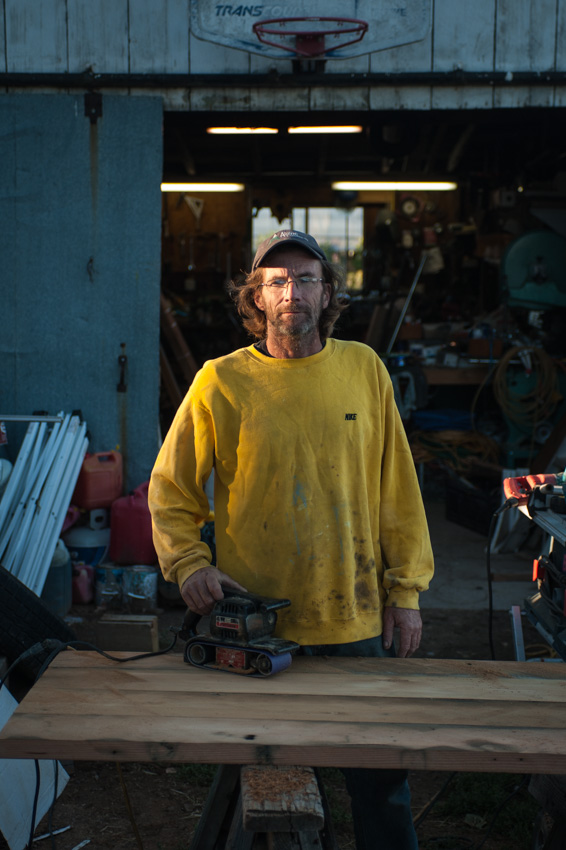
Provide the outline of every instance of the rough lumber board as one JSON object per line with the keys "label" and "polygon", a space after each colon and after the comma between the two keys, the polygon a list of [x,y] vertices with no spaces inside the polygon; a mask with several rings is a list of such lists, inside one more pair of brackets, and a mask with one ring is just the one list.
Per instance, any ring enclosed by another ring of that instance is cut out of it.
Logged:
{"label": "rough lumber board", "polygon": [[258,765],[241,767],[241,789],[243,820],[244,829],[256,832],[288,832],[323,829],[324,824],[324,813],[317,780],[311,767],[275,767]]}
{"label": "rough lumber board", "polygon": [[[544,702],[544,712],[542,716],[539,702],[513,702],[508,700],[452,699],[442,699],[442,722],[443,726],[462,725],[463,716],[469,727],[489,725],[493,727],[528,726],[554,729],[556,718],[564,709],[564,704],[558,700],[553,703]],[[273,720],[285,721],[290,717],[305,724],[316,722],[347,721],[352,715],[352,699],[341,697],[315,704],[309,695],[278,695],[276,701],[269,695],[242,693],[230,696],[234,716],[247,721],[261,720],[268,716]],[[225,700],[213,698],[209,693],[186,693],[164,689],[157,692],[148,690],[132,692],[128,691],[131,718],[145,717],[149,714],[179,716],[183,715],[189,698],[192,717],[223,721],[226,715]],[[438,699],[390,697],[384,698],[364,696],[357,699],[355,710],[355,723],[373,723],[378,715],[381,723],[403,723],[437,724],[439,717]],[[28,707],[37,716],[74,715],[76,707],[70,694],[68,702],[61,701],[65,690],[52,684],[42,690],[40,703],[30,700]],[[111,718],[120,713],[124,700],[124,694],[112,687],[95,708],[100,718]]]}
{"label": "rough lumber board", "polygon": [[28,693],[0,735],[0,757],[67,758],[92,760],[155,761],[323,766],[406,767],[411,769],[547,773],[566,773],[566,667],[543,663],[442,661],[426,659],[294,659],[290,668],[279,675],[259,679],[192,668],[177,653],[120,665],[92,653],[63,652]]}

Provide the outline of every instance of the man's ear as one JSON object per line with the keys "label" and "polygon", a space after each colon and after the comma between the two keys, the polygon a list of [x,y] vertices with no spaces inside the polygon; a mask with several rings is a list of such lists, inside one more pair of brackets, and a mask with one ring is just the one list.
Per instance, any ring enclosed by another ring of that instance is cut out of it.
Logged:
{"label": "man's ear", "polygon": [[264,312],[263,297],[263,290],[262,286],[257,288],[254,293],[254,302],[257,308]]}

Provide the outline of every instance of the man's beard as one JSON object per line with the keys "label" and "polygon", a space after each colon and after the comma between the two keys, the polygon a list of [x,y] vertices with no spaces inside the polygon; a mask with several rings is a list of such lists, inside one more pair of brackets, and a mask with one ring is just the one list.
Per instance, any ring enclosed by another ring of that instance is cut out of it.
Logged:
{"label": "man's beard", "polygon": [[276,332],[280,335],[297,338],[306,336],[313,332],[317,327],[318,322],[312,314],[304,313],[300,311],[303,318],[302,322],[292,325],[286,324],[282,318],[276,317],[272,324]]}
{"label": "man's beard", "polygon": [[324,309],[322,294],[318,305],[299,308],[288,307],[285,312],[295,312],[301,315],[302,321],[291,324],[287,324],[282,316],[278,315],[275,311],[266,311],[266,316],[268,323],[278,335],[294,338],[300,338],[309,335],[318,329],[320,317]]}

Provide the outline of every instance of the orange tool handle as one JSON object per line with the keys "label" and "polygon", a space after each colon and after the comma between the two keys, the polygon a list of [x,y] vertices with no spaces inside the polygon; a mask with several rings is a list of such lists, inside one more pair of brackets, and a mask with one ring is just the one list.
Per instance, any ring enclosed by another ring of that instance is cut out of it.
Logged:
{"label": "orange tool handle", "polygon": [[532,491],[538,486],[546,484],[557,484],[557,474],[533,474],[530,475],[504,479],[503,484],[504,493],[506,499],[511,498],[517,499],[519,505],[526,504]]}

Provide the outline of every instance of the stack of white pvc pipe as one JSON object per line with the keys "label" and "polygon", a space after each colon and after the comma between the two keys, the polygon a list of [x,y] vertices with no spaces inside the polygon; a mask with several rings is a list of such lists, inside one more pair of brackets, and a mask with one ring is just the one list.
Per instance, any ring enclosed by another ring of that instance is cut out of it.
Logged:
{"label": "stack of white pvc pipe", "polygon": [[88,445],[85,423],[77,416],[61,413],[51,427],[47,421],[31,421],[23,440],[0,504],[0,563],[37,595],[41,594],[70,503],[74,489]]}

